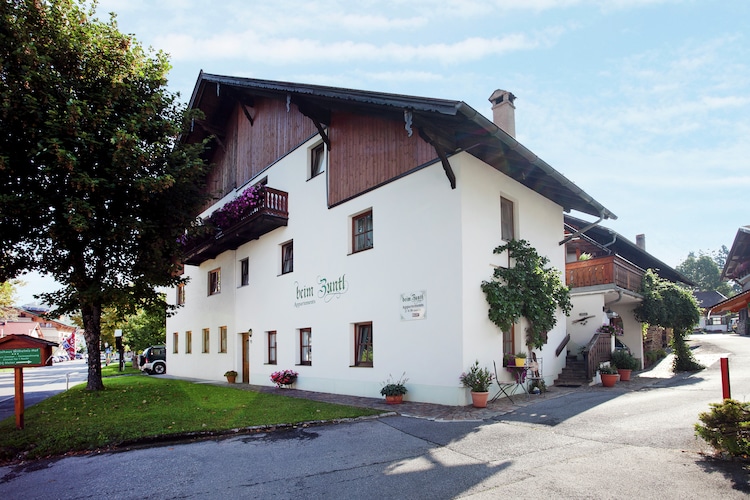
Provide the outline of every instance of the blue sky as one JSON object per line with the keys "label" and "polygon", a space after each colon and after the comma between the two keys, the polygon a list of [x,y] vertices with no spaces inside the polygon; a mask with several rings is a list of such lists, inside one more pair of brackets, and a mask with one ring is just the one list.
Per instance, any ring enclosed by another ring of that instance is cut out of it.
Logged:
{"label": "blue sky", "polygon": [[[97,13],[116,12],[120,31],[134,34],[142,44],[171,54],[170,88],[188,101],[200,70],[211,73],[462,100],[491,119],[489,96],[498,87],[516,94],[516,132],[518,140],[617,215],[620,219],[603,223],[631,240],[644,232],[648,251],[672,267],[682,262],[690,251],[709,251],[731,245],[739,226],[750,224],[747,206],[750,180],[750,2],[743,0],[444,0],[314,1],[100,0]],[[38,285],[33,281],[19,291],[20,303],[29,302]]]}

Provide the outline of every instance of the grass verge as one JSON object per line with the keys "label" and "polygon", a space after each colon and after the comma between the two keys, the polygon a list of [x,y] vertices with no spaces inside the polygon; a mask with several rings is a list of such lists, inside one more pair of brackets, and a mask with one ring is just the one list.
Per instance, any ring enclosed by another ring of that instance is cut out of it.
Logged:
{"label": "grass verge", "polygon": [[129,376],[104,378],[105,391],[86,391],[84,383],[45,400],[25,410],[25,430],[16,430],[14,416],[0,422],[0,461],[10,461],[21,458],[39,458],[121,445],[147,439],[176,437],[198,433],[215,433],[256,426],[286,424],[357,417],[378,414],[377,410],[345,406],[172,379],[164,379],[145,376]]}

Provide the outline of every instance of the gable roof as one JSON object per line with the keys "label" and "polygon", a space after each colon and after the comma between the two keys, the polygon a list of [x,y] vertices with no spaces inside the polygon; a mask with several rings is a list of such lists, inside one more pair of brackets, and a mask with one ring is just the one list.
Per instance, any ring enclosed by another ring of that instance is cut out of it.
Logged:
{"label": "gable roof", "polygon": [[698,303],[699,307],[704,308],[709,308],[727,299],[727,297],[717,291],[698,291],[693,293]]}
{"label": "gable roof", "polygon": [[196,142],[214,134],[221,134],[228,115],[236,103],[252,107],[254,97],[268,97],[286,100],[288,104],[293,104],[318,125],[328,125],[334,112],[345,112],[363,114],[404,121],[406,131],[419,133],[429,138],[440,154],[447,156],[465,151],[529,188],[563,207],[565,211],[574,210],[605,219],[617,219],[614,214],[488,119],[465,103],[460,101],[375,92],[324,86],[214,75],[200,72],[188,107],[201,109],[206,117],[182,139],[188,142]]}
{"label": "gable roof", "polygon": [[744,226],[739,228],[728,256],[721,276],[722,280],[739,280],[750,273],[750,226]]}
{"label": "gable roof", "polygon": [[[595,225],[585,230],[582,236],[590,242],[599,248],[618,255],[628,261],[645,270],[652,269],[662,278],[674,282],[680,282],[692,286],[696,286],[693,282],[677,271],[639,247],[635,244],[615,231],[599,225]],[[567,228],[578,230],[591,226],[591,223],[566,214],[563,221]]]}

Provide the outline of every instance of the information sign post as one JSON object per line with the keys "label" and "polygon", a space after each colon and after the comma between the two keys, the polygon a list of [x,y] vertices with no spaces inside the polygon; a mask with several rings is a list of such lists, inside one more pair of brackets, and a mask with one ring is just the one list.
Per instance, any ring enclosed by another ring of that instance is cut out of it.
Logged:
{"label": "information sign post", "polygon": [[15,385],[14,398],[14,405],[16,421],[16,429],[24,429],[24,408],[23,367],[35,367],[51,365],[52,347],[59,344],[27,335],[8,335],[0,339],[0,368],[12,367],[14,371],[14,381]]}

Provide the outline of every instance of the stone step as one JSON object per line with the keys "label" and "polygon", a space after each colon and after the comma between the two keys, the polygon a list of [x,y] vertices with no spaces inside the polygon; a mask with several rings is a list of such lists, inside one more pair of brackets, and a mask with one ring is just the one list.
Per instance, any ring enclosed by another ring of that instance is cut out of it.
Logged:
{"label": "stone step", "polygon": [[589,381],[586,376],[586,368],[585,363],[574,358],[567,358],[568,365],[565,366],[560,374],[554,382],[554,385],[559,386],[577,386],[588,385]]}

